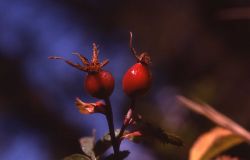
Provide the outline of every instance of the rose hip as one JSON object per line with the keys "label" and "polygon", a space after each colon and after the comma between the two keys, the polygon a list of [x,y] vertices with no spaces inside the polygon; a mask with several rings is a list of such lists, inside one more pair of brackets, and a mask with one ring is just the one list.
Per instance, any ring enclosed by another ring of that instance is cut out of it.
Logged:
{"label": "rose hip", "polygon": [[134,98],[141,95],[145,94],[149,89],[151,85],[151,75],[148,65],[150,62],[150,58],[148,54],[144,52],[145,53],[142,53],[138,56],[135,50],[132,46],[132,34],[130,31],[130,47],[132,52],[136,58],[137,59],[137,63],[136,63],[128,69],[126,73],[124,74],[122,83],[123,89],[124,92],[129,96]]}
{"label": "rose hip", "polygon": [[73,67],[74,67],[80,70],[88,73],[84,81],[84,87],[91,96],[101,99],[107,98],[112,94],[114,87],[114,79],[111,73],[102,69],[108,62],[108,60],[107,59],[100,63],[98,59],[99,51],[95,43],[93,43],[93,53],[91,61],[88,61],[88,59],[78,53],[72,53],[75,54],[80,59],[83,64],[84,65],[77,64],[67,60],[62,57],[52,56],[48,58],[51,59],[61,59]]}

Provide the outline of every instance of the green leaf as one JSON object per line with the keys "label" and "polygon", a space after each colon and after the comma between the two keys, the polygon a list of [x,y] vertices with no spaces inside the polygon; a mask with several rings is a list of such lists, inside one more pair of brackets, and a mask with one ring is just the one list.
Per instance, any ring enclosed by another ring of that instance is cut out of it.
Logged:
{"label": "green leaf", "polygon": [[192,147],[190,151],[190,153],[189,160],[209,160],[232,147],[237,145],[243,142],[244,141],[242,138],[228,130],[223,128],[217,127],[210,131],[200,136]]}
{"label": "green leaf", "polygon": [[69,156],[64,158],[63,160],[92,160],[90,158],[84,155],[80,154],[73,154]]}

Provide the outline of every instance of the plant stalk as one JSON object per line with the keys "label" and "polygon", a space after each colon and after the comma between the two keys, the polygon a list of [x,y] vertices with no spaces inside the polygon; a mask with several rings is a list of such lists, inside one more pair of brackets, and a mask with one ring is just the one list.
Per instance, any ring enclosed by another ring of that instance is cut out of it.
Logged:
{"label": "plant stalk", "polygon": [[113,118],[112,108],[111,105],[110,100],[111,99],[108,98],[104,99],[104,100],[106,104],[106,111],[107,109],[106,117],[108,125],[111,138],[111,142],[113,147],[114,153],[114,159],[117,160],[118,160],[119,150],[119,145],[117,139],[115,135],[114,125]]}
{"label": "plant stalk", "polygon": [[[125,131],[125,130],[128,126],[130,124],[127,124],[123,123],[122,128],[121,126],[120,132],[118,136],[118,141],[119,139],[118,144],[118,148],[120,149],[121,140],[120,139],[123,135]],[[133,110],[132,111],[132,116],[134,114],[135,104],[135,100],[134,97],[131,101],[131,106],[130,104],[129,109]]]}

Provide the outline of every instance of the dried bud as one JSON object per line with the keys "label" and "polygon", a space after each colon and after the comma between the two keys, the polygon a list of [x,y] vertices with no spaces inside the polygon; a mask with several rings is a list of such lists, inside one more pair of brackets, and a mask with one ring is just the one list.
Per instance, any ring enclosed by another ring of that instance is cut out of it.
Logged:
{"label": "dried bud", "polygon": [[141,115],[137,114],[136,115],[132,109],[129,109],[124,119],[124,125],[127,125],[136,124],[136,120],[137,121],[141,119]]}
{"label": "dried bud", "polygon": [[100,72],[105,65],[108,64],[109,60],[107,59],[101,62],[99,62],[98,55],[99,55],[99,51],[96,44],[94,42],[93,44],[93,49],[92,58],[90,62],[85,56],[84,56],[79,53],[76,52],[72,53],[78,57],[82,63],[82,65],[75,63],[64,58],[59,56],[49,56],[48,58],[50,59],[63,60],[68,64],[73,67],[85,72],[90,73],[96,72]]}
{"label": "dried bud", "polygon": [[125,125],[129,124],[132,118],[132,109],[129,109],[124,119],[124,123]]}
{"label": "dried bud", "polygon": [[80,112],[80,113],[84,114],[88,114],[99,113],[105,114],[106,110],[105,112],[105,105],[102,101],[98,101],[94,103],[86,103],[82,101],[77,97],[75,103],[75,104],[79,110]]}

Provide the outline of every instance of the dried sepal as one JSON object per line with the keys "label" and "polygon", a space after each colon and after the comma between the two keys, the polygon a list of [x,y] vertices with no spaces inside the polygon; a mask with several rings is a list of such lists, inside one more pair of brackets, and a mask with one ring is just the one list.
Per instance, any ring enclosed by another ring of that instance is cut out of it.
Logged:
{"label": "dried sepal", "polygon": [[124,120],[123,124],[124,122],[124,125],[128,126],[129,125],[136,124],[136,120],[137,121],[141,120],[142,116],[138,114],[135,113],[133,109],[130,108],[125,116]]}
{"label": "dried sepal", "polygon": [[72,54],[77,56],[81,61],[84,65],[89,65],[89,63],[88,59],[84,56],[77,52],[73,52]]}
{"label": "dried sepal", "polygon": [[136,131],[128,133],[126,135],[126,133],[120,138],[129,140],[133,141],[137,138],[140,137],[144,136],[143,135],[140,131]]}
{"label": "dried sepal", "polygon": [[82,71],[86,71],[87,70],[86,66],[83,66],[77,63],[72,63],[74,62],[65,59],[65,58],[58,56],[49,56],[48,59],[63,60],[68,64],[73,67],[78,69]]}
{"label": "dried sepal", "polygon": [[110,60],[106,59],[100,63],[100,65],[101,69],[103,67],[110,62],[108,61]]}
{"label": "dried sepal", "polygon": [[99,51],[97,46],[94,42],[93,44],[93,50],[92,59],[92,63],[96,63],[95,64],[99,63],[98,58],[99,55]]}
{"label": "dried sepal", "polygon": [[88,114],[99,113],[105,114],[106,110],[105,109],[105,103],[101,102],[103,101],[98,101],[94,103],[88,103],[84,102],[77,97],[75,103],[75,104],[79,110],[80,112],[80,113],[84,114]]}
{"label": "dried sepal", "polygon": [[148,53],[146,52],[144,52],[140,54],[138,58],[138,61],[146,64],[151,64],[152,62],[150,57]]}
{"label": "dried sepal", "polygon": [[125,116],[123,124],[125,125],[129,125],[127,124],[132,123],[130,122],[132,118],[132,109],[129,109],[126,115]]}
{"label": "dried sepal", "polygon": [[68,64],[73,67],[85,72],[100,72],[105,65],[109,63],[108,59],[103,60],[105,61],[99,62],[98,58],[99,52],[97,45],[94,42],[93,44],[93,49],[92,58],[90,62],[85,56],[84,56],[77,52],[71,53],[75,55],[81,60],[82,64],[83,65],[77,64],[79,63],[74,63],[71,61],[65,59],[65,58],[57,56],[50,56],[47,58],[51,59],[54,59],[59,60],[57,59],[63,60]]}

